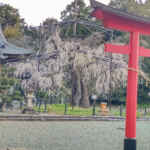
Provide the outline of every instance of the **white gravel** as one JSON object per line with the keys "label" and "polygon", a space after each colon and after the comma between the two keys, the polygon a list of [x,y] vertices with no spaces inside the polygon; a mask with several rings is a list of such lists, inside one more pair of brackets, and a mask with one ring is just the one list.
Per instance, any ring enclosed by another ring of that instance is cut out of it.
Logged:
{"label": "white gravel", "polygon": [[[99,121],[101,122],[0,122],[0,147],[2,150],[6,150],[6,148],[13,148],[9,150],[18,150],[21,148],[27,150],[123,150],[124,130],[124,121],[115,122],[117,121],[109,122],[105,122]],[[143,122],[139,121],[137,125],[137,150],[150,150],[150,136],[149,132],[150,130],[149,121]]]}

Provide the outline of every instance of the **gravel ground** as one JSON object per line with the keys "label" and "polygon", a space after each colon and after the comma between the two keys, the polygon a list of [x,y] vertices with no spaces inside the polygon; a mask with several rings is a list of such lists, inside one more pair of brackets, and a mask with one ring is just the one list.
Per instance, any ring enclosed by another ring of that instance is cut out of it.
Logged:
{"label": "gravel ground", "polygon": [[[99,121],[101,122],[0,122],[0,149],[5,150],[8,148],[15,150],[23,149],[28,150],[99,150],[123,150],[124,130],[124,121],[115,122],[117,121],[109,122],[105,122]],[[150,150],[150,122],[148,121],[144,122],[140,121],[137,124],[137,150]]]}

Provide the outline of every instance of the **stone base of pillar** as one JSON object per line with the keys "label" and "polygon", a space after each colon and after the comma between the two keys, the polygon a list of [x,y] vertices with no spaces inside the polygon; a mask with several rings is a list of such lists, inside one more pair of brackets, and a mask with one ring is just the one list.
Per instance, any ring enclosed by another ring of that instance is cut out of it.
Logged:
{"label": "stone base of pillar", "polygon": [[36,113],[34,109],[32,108],[26,107],[28,108],[24,108],[22,112],[22,114],[35,114]]}
{"label": "stone base of pillar", "polygon": [[124,140],[124,150],[136,150],[136,139],[128,139],[130,138]]}

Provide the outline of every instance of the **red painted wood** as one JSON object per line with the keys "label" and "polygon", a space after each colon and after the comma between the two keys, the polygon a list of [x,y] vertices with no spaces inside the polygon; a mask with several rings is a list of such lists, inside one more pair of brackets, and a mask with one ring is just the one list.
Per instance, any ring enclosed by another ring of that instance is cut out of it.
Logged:
{"label": "red painted wood", "polygon": [[98,9],[94,11],[93,11],[91,15],[94,17],[95,17],[100,20],[103,20],[104,17],[103,16],[104,13],[102,13],[104,12]]}
{"label": "red painted wood", "polygon": [[96,9],[92,14],[93,17],[94,15],[97,19],[102,20],[105,27],[114,29],[119,30],[121,30],[127,32],[139,32],[146,35],[150,35],[150,24],[148,24],[140,22],[126,18],[122,18],[122,16],[118,16],[115,14],[111,14],[108,12],[102,11],[104,10]]}
{"label": "red painted wood", "polygon": [[130,51],[129,46],[127,45],[119,45],[109,44],[105,44],[105,52],[111,52],[116,53],[129,55]]}
{"label": "red painted wood", "polygon": [[[138,76],[138,72],[132,70],[128,70],[128,76],[127,93],[126,111],[126,132],[125,134],[126,138],[136,138],[136,116],[137,98],[137,94]],[[131,54],[130,52],[129,59],[128,68],[132,68],[136,70],[138,70],[139,52],[139,33],[137,32],[133,33],[131,33],[130,44]]]}
{"label": "red painted wood", "polygon": [[140,56],[149,57],[150,57],[150,49],[147,49],[143,47],[140,47]]}
{"label": "red painted wood", "polygon": [[[130,53],[130,49],[129,45],[116,45],[107,43],[106,45],[105,43],[105,52],[109,52],[121,54],[129,55]],[[150,57],[150,49],[147,49],[143,47],[138,48],[140,49],[139,54],[139,56]]]}

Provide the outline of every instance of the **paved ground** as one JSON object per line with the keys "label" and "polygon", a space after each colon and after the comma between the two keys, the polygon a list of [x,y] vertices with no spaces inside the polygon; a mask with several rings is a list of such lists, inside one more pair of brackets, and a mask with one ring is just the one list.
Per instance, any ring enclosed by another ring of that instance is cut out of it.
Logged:
{"label": "paved ground", "polygon": [[[0,122],[0,149],[6,149],[7,147],[12,148],[20,148],[28,150],[123,150],[124,128],[124,122],[122,121],[105,122],[101,121],[97,122],[93,122],[88,122]],[[137,125],[137,130],[138,150],[150,150],[150,122],[148,121],[145,122],[139,121]]]}

